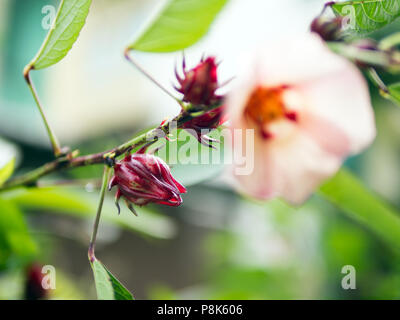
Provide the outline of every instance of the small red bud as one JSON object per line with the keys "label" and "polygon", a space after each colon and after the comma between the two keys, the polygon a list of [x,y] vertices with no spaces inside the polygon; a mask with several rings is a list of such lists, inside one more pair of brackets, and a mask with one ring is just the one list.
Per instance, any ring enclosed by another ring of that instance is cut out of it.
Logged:
{"label": "small red bud", "polygon": [[46,298],[47,294],[47,291],[43,288],[42,283],[42,282],[44,275],[42,272],[42,267],[38,264],[32,264],[32,265],[28,267],[26,276],[25,291],[25,299],[28,300],[35,300],[42,299]]}
{"label": "small red bud", "polygon": [[316,17],[312,22],[310,28],[311,31],[316,33],[325,41],[335,41],[340,40],[342,27],[343,17],[339,17],[333,18],[329,20],[321,17]]}
{"label": "small red bud", "polygon": [[216,91],[219,87],[218,83],[217,70],[218,65],[215,61],[215,57],[209,57],[202,60],[197,66],[190,70],[186,70],[186,64],[184,59],[182,64],[183,74],[181,78],[176,69],[175,71],[179,86],[175,89],[183,94],[183,101],[196,105],[202,105],[211,106],[221,102],[221,97],[216,95]]}
{"label": "small red bud", "polygon": [[131,203],[141,206],[151,202],[171,206],[179,206],[182,202],[181,194],[186,192],[186,189],[174,179],[167,164],[161,159],[153,155],[142,153],[136,153],[127,156],[121,161],[117,161],[114,167],[114,175],[110,181],[109,190],[114,186],[118,187],[116,195],[116,203],[119,209],[118,201],[121,196],[125,198],[129,209],[135,213]]}

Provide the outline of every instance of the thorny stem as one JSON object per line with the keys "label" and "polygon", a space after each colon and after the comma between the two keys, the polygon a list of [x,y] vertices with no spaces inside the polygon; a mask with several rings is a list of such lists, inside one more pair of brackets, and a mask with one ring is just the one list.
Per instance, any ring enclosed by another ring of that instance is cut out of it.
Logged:
{"label": "thorny stem", "polygon": [[129,47],[124,50],[124,55],[127,60],[144,75],[157,86],[164,92],[173,99],[183,108],[184,108],[184,106],[181,100],[180,100],[176,97],[167,89],[159,82],[148,72],[133,58],[130,54],[131,49]]}
{"label": "thorny stem", "polygon": [[[124,154],[129,151],[150,143],[155,142],[160,138],[160,129],[164,134],[165,136],[169,134],[170,125],[176,121],[178,128],[184,123],[191,120],[194,116],[190,113],[197,110],[196,106],[191,107],[187,108],[187,111],[182,111],[179,115],[156,128],[152,129],[145,133],[141,134],[126,142],[112,149],[98,153],[74,157],[70,155],[60,157],[53,161],[49,162],[38,168],[25,174],[16,177],[9,180],[0,188],[0,192],[3,191],[22,186],[35,186],[38,180],[44,176],[62,170],[86,166],[101,164],[107,164],[108,155],[113,155],[114,159]],[[199,116],[220,106],[216,105],[210,108],[195,116]]]}
{"label": "thorny stem", "polygon": [[23,74],[29,88],[32,94],[37,106],[42,118],[44,124],[51,143],[54,153],[55,156],[58,157],[62,155],[62,151],[60,147],[59,143],[54,133],[49,124],[43,109],[36,90],[30,76],[30,71],[34,68],[30,65],[29,65],[25,67]]}
{"label": "thorny stem", "polygon": [[97,210],[90,242],[88,252],[88,257],[90,262],[94,262],[96,260],[95,255],[95,244],[99,225],[102,209],[106,190],[110,174],[111,169],[109,166],[105,166],[102,180],[102,184],[100,193],[100,197]]}

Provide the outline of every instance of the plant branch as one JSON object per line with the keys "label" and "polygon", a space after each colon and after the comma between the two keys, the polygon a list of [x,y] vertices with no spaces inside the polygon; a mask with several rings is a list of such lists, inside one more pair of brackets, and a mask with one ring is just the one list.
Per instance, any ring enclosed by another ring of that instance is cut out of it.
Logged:
{"label": "plant branch", "polygon": [[74,157],[74,153],[63,156],[38,168],[9,180],[0,188],[0,192],[23,186],[35,186],[37,181],[44,176],[63,170],[99,164],[107,164],[108,158],[111,156],[116,158],[132,150],[152,143],[163,137],[167,136],[170,132],[170,128],[174,128],[173,124],[174,122],[179,129],[185,122],[189,121],[195,117],[193,112],[196,112],[196,117],[201,115],[211,110],[219,107],[221,105],[216,105],[199,112],[198,111],[198,106],[189,106],[173,119],[164,123],[156,128],[150,130],[145,133],[141,134],[126,142],[112,149],[98,153]]}
{"label": "plant branch", "polygon": [[42,118],[44,124],[51,143],[53,150],[55,156],[58,157],[63,154],[63,152],[60,147],[59,143],[54,133],[49,124],[44,111],[43,109],[36,90],[30,76],[30,72],[32,69],[32,67],[29,63],[29,65],[25,67],[23,74],[27,84],[32,94],[37,106]]}

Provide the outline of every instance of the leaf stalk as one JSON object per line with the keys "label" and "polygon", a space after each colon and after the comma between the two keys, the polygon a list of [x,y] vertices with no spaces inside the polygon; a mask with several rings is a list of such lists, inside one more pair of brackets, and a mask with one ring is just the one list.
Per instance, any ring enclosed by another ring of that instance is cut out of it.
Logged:
{"label": "leaf stalk", "polygon": [[41,116],[51,143],[54,154],[57,157],[61,156],[63,153],[60,147],[60,145],[57,138],[48,121],[41,103],[38,96],[37,92],[30,76],[30,71],[34,69],[33,68],[30,64],[25,67],[25,68],[23,72],[24,77],[29,88],[35,101]]}

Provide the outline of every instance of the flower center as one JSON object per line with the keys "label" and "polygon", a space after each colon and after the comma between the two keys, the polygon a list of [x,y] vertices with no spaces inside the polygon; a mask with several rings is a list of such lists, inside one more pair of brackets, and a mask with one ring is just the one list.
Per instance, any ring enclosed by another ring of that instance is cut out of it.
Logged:
{"label": "flower center", "polygon": [[258,87],[253,91],[248,100],[244,110],[244,114],[246,118],[251,120],[258,125],[264,138],[270,138],[271,134],[266,129],[267,125],[275,121],[286,118],[291,121],[297,121],[296,113],[287,111],[284,103],[283,94],[287,88],[286,85],[274,88]]}

